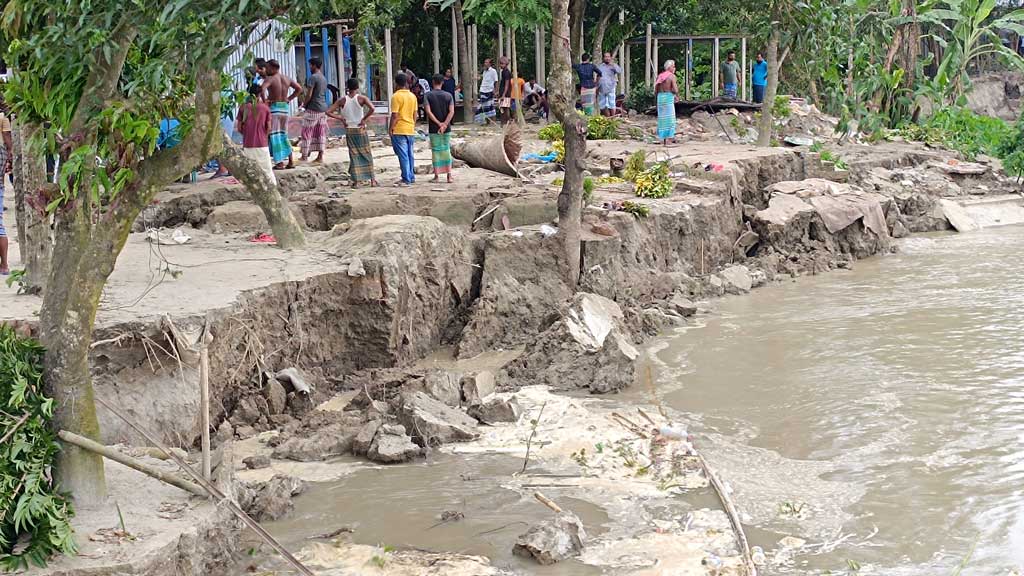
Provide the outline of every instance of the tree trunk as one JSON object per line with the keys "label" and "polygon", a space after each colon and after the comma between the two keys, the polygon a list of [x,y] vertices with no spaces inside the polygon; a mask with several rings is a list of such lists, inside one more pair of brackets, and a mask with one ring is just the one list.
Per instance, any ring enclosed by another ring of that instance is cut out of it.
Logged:
{"label": "tree trunk", "polygon": [[472,71],[470,63],[469,44],[464,19],[463,7],[461,0],[456,0],[452,8],[455,13],[459,59],[460,76],[459,81],[462,85],[463,99],[463,121],[467,124],[471,124],[474,118],[472,102],[474,102],[475,80],[472,75]]}
{"label": "tree trunk", "polygon": [[[568,0],[551,0],[552,25],[551,36],[551,69],[548,75],[548,92],[551,111],[563,126],[565,151],[565,170],[562,188],[558,197],[559,233],[564,244],[567,265],[566,277],[574,291],[579,282],[581,263],[581,229],[584,158],[586,151],[586,122],[575,112],[575,95],[569,35]],[[579,5],[584,0],[575,0]]]}
{"label": "tree trunk", "polygon": [[610,21],[614,13],[606,8],[602,6],[598,24],[595,30],[592,46],[592,53],[593,60],[598,62],[602,60],[604,38]]}
{"label": "tree trunk", "polygon": [[46,183],[46,166],[45,157],[29,149],[29,144],[38,127],[33,125],[16,125],[13,136],[14,154],[12,161],[12,170],[14,179],[15,209],[20,253],[25,272],[23,282],[25,291],[30,294],[42,293],[45,289],[49,273],[53,243],[49,215],[44,212],[45,202],[40,199],[40,190]]}
{"label": "tree trunk", "polygon": [[[99,236],[101,230],[91,225],[90,203],[79,200],[56,217],[55,252],[40,315],[40,340],[45,347],[44,374],[48,394],[55,400],[54,424],[56,428],[70,431],[100,442],[100,431],[93,397],[94,393],[88,359],[94,321],[103,287],[123,244]],[[78,505],[87,507],[101,504],[106,498],[105,476],[102,457],[71,445],[65,445],[58,455],[55,478],[62,490],[70,492]],[[123,236],[127,237],[128,222]]]}
{"label": "tree trunk", "polygon": [[257,163],[244,155],[242,149],[225,134],[223,138],[223,149],[219,158],[233,175],[244,184],[256,204],[260,207],[272,229],[279,248],[288,249],[301,248],[306,244],[303,230],[290,209],[287,202],[281,195],[275,182],[271,181]]}
{"label": "tree trunk", "polygon": [[568,0],[569,24],[569,28],[571,33],[567,36],[570,42],[570,63],[579,61],[584,50],[582,42],[582,35],[586,5],[586,0]]}
{"label": "tree trunk", "polygon": [[814,78],[809,79],[809,94],[811,101],[811,103],[821,108],[821,104],[819,99],[819,95],[818,91],[817,84]]}
{"label": "tree trunk", "polygon": [[[101,440],[88,358],[100,296],[137,216],[159,191],[203,161],[216,155],[223,133],[220,123],[220,67],[204,61],[197,70],[193,126],[178,146],[163,150],[127,166],[136,174],[126,188],[107,204],[96,203],[88,192],[82,193],[56,209],[53,259],[40,313],[40,340],[45,348],[44,375],[46,391],[54,400],[54,426],[96,441]],[[102,457],[72,446],[65,446],[57,455],[55,478],[62,490],[71,492],[77,504],[85,508],[105,502],[106,485]],[[71,125],[85,144],[96,141],[96,126],[90,127],[85,122],[112,99],[134,33],[128,33],[97,69],[103,72],[88,79]],[[90,190],[90,182],[78,182],[81,190]],[[226,34],[221,38],[210,38],[211,42],[226,41]]]}
{"label": "tree trunk", "polygon": [[758,125],[758,136],[757,145],[763,147],[771,145],[773,126],[774,122],[772,110],[776,97],[778,86],[780,65],[779,58],[779,51],[780,33],[777,22],[773,22],[770,33],[765,55],[768,63],[768,74],[764,102],[761,107]]}

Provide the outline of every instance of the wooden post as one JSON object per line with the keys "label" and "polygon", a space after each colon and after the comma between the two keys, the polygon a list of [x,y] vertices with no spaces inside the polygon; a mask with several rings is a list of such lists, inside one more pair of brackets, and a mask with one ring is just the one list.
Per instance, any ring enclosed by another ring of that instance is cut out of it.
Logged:
{"label": "wooden post", "polygon": [[[626,60],[626,48],[625,37],[620,42],[617,52],[617,58],[620,66],[623,70],[623,82],[618,83],[621,89],[620,94],[628,94],[628,83],[625,71],[627,67]],[[624,10],[620,10],[619,19],[620,29],[624,24],[625,15]]]}
{"label": "wooden post", "polygon": [[541,61],[542,57],[541,52],[541,45],[540,26],[535,24],[534,31],[534,41],[535,63],[534,74],[536,81],[544,85],[544,80],[541,76]]}
{"label": "wooden post", "polygon": [[720,68],[719,38],[715,37],[713,41],[712,68],[712,98],[716,98],[719,96]]}
{"label": "wooden post", "polygon": [[[479,71],[479,60],[478,29],[478,25],[474,23],[472,26],[472,58],[471,62],[472,70],[472,75],[468,82],[478,83]],[[473,93],[477,95],[477,99],[479,102],[479,96],[478,91],[474,88]]]}
{"label": "wooden post", "polygon": [[346,73],[346,67],[344,49],[344,31],[341,24],[336,24],[337,49],[336,47],[338,78],[338,87],[344,94],[345,90],[345,84],[347,81],[348,77]]}
{"label": "wooden post", "polygon": [[691,99],[692,71],[693,39],[688,39],[685,57],[686,58],[685,67],[685,99],[690,102]]}
{"label": "wooden post", "polygon": [[645,83],[648,88],[652,87],[652,25],[647,23],[646,32],[645,55]]}
{"label": "wooden post", "polygon": [[747,68],[747,44],[746,37],[741,38],[741,59],[742,89],[741,99],[744,101],[748,101],[748,87],[750,80]]}
{"label": "wooden post", "polygon": [[659,42],[657,38],[654,38],[652,44],[652,57],[654,65],[654,69],[652,71],[652,77],[655,79],[662,69],[663,65],[660,61],[659,56]]}
{"label": "wooden post", "polygon": [[454,6],[450,9],[451,15],[452,52],[452,60],[453,76],[457,84],[460,80],[459,58],[458,35],[458,30]]}
{"label": "wooden post", "polygon": [[504,35],[504,24],[499,24],[498,28],[497,47],[494,65],[497,66],[498,64],[497,59],[501,56],[504,49],[505,44]]}
{"label": "wooden post", "polygon": [[440,73],[440,58],[439,35],[439,28],[435,26],[433,29],[433,56],[434,74]]}
{"label": "wooden post", "polygon": [[385,51],[386,73],[386,85],[388,106],[389,116],[391,112],[390,101],[394,92],[393,77],[392,44],[391,28],[385,28]]}
{"label": "wooden post", "polygon": [[624,84],[625,84],[623,93],[628,96],[631,85],[631,53],[630,55],[631,48],[629,44],[624,44],[624,54],[622,62]]}
{"label": "wooden post", "polygon": [[[330,46],[328,36],[328,28],[325,26],[321,26],[321,41],[322,45],[321,48],[323,56],[322,61],[323,71],[324,77],[329,79],[329,65],[330,61],[329,54],[329,48]],[[331,102],[332,93],[328,90],[325,94],[325,100],[329,105]]]}
{"label": "wooden post", "polygon": [[201,425],[202,471],[203,477],[207,480],[212,480],[210,434],[210,400],[209,377],[210,367],[208,346],[212,338],[209,334],[208,329],[204,328],[204,332],[201,337],[200,348],[200,375]]}
{"label": "wooden post", "polygon": [[547,61],[546,54],[546,31],[544,26],[540,26],[540,54],[541,70],[538,76],[538,82],[542,82],[542,86],[547,86],[546,71],[546,65]]}

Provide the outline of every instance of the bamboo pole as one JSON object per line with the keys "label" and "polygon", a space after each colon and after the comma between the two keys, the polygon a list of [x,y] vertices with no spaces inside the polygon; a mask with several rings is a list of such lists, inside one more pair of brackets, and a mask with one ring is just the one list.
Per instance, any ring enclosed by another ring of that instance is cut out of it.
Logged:
{"label": "bamboo pole", "polygon": [[197,482],[207,494],[217,500],[219,505],[227,507],[237,517],[266,542],[300,573],[304,576],[317,576],[286,549],[256,521],[237,505],[233,499],[229,498],[212,483],[205,479],[182,459],[174,454],[153,436],[125,416],[100,397],[96,397],[95,402],[102,406],[123,421],[152,445],[160,449],[184,471]]}
{"label": "bamboo pole", "polygon": [[386,71],[386,82],[389,115],[391,111],[390,106],[390,101],[394,91],[394,86],[392,54],[392,41],[391,28],[385,28],[385,49]]}
{"label": "bamboo pole", "polygon": [[204,478],[208,480],[212,479],[210,432],[210,396],[209,379],[210,367],[208,346],[213,339],[209,332],[209,325],[205,324],[200,343],[200,396],[201,404],[200,408],[202,460],[202,470]]}
{"label": "bamboo pole", "polygon": [[450,10],[451,16],[452,51],[452,61],[453,77],[457,83],[461,81],[459,64],[458,30],[454,4]]}
{"label": "bamboo pole", "polygon": [[348,78],[346,74],[344,47],[344,31],[341,24],[337,24],[335,29],[337,42],[336,55],[338,75],[338,87],[344,94],[345,88],[345,84]]}
{"label": "bamboo pole", "polygon": [[440,74],[440,55],[439,32],[439,28],[435,26],[433,29],[433,66],[434,74]]}
{"label": "bamboo pole", "polygon": [[648,23],[646,29],[645,52],[645,83],[648,88],[652,87],[652,25]]}
{"label": "bamboo pole", "polygon": [[748,101],[748,92],[749,80],[747,66],[747,43],[745,37],[741,39],[741,66],[742,90],[741,99],[744,101]]}
{"label": "bamboo pole", "polygon": [[719,38],[715,37],[713,41],[712,68],[712,76],[713,80],[712,85],[712,97],[716,99],[719,95],[720,73],[720,45]]}
{"label": "bamboo pole", "polygon": [[204,498],[210,497],[200,486],[185,480],[167,471],[156,468],[126,455],[116,450],[98,443],[92,440],[65,430],[60,430],[57,435],[62,441],[119,463],[160,481]]}

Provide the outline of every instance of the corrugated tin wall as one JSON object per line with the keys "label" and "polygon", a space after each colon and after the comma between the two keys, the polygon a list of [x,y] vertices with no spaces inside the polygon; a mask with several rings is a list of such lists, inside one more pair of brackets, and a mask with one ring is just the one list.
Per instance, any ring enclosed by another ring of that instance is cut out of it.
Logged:
{"label": "corrugated tin wall", "polygon": [[[284,45],[279,36],[284,29],[284,25],[277,21],[267,21],[259,24],[255,30],[246,38],[241,38],[241,31],[237,32],[232,42],[238,46],[237,50],[229,58],[224,70],[228,74],[234,78],[236,90],[241,90],[245,88],[245,80],[244,67],[251,65],[251,60],[260,57],[267,60],[274,59],[281,63],[281,72],[292,78],[296,78],[303,84],[304,79],[297,76],[295,53],[291,46]],[[297,113],[297,104],[292,102],[292,114]],[[245,59],[250,52],[249,59]]]}

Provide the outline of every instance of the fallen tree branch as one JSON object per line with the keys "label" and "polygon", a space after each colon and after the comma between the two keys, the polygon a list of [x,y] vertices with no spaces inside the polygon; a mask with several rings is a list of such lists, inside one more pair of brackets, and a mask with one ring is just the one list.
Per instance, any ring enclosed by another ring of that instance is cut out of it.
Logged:
{"label": "fallen tree branch", "polygon": [[173,460],[211,496],[228,509],[267,543],[302,575],[307,576],[317,576],[286,549],[256,521],[238,506],[236,502],[221,492],[214,484],[207,480],[178,456],[173,453],[150,434],[125,416],[100,397],[96,397],[95,401],[123,421],[130,427],[146,439],[149,443],[163,451],[169,458]]}
{"label": "fallen tree branch", "polygon": [[111,448],[84,437],[65,430],[60,430],[57,435],[62,441],[117,462],[167,484],[174,486],[197,496],[207,498],[208,494],[199,486],[164,470],[151,466]]}

